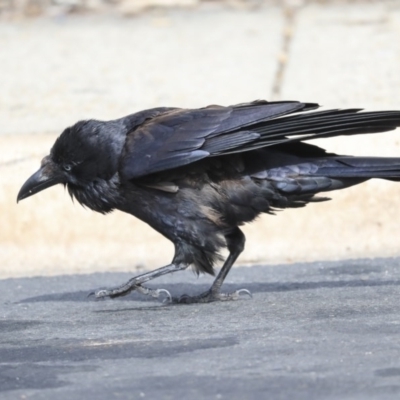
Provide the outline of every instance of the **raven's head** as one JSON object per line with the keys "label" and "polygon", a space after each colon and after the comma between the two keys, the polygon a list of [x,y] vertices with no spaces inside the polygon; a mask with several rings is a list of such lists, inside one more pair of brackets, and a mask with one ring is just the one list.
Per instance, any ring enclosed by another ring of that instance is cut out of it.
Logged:
{"label": "raven's head", "polygon": [[99,179],[108,180],[115,174],[118,168],[118,160],[124,141],[119,128],[114,122],[103,122],[92,120],[79,122],[63,131],[54,144],[49,155],[43,158],[40,169],[29,178],[20,189],[17,197],[17,201],[24,199],[56,184],[72,185],[84,188],[89,183]]}

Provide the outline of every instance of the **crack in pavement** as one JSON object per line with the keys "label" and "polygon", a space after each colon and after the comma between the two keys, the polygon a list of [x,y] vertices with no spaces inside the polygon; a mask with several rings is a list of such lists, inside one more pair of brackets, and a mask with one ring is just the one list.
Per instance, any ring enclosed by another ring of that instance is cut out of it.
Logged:
{"label": "crack in pavement", "polygon": [[290,48],[294,33],[294,29],[297,15],[299,10],[304,4],[304,0],[285,0],[282,5],[283,19],[282,43],[278,59],[278,63],[272,86],[271,95],[271,100],[280,100],[281,90],[290,53]]}

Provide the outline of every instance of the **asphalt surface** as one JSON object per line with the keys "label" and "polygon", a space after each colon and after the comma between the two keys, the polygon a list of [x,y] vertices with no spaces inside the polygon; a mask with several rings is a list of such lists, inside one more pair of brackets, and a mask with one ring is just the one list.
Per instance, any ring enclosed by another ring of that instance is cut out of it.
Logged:
{"label": "asphalt surface", "polygon": [[[225,290],[250,289],[254,299],[196,305],[164,305],[159,301],[134,294],[117,300],[95,301],[87,297],[88,292],[100,286],[120,284],[129,278],[130,274],[120,273],[10,279],[0,280],[0,399],[107,399],[120,398],[177,399],[398,399],[400,395],[400,313],[399,309],[400,259],[372,259],[335,262],[235,268],[228,277]],[[206,289],[212,281],[211,277],[196,277],[188,271],[155,280],[153,286],[166,288],[175,296],[198,293]]]}

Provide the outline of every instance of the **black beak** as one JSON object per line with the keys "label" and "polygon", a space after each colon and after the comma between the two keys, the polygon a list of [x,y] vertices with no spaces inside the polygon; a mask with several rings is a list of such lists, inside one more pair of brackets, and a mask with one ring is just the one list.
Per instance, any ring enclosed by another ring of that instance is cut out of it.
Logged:
{"label": "black beak", "polygon": [[59,183],[63,183],[63,177],[62,173],[57,171],[46,164],[44,165],[24,183],[19,192],[17,198],[17,202],[33,195],[43,190]]}

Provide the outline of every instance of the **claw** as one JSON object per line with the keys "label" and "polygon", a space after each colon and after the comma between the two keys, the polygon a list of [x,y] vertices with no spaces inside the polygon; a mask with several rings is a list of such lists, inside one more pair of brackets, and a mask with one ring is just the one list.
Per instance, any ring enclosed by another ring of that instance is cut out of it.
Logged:
{"label": "claw", "polygon": [[107,297],[108,295],[108,290],[106,289],[99,289],[101,290],[96,290],[96,291],[89,294],[89,296],[93,294],[96,299],[101,299],[103,297]]}
{"label": "claw", "polygon": [[110,296],[101,292],[106,291],[104,290],[100,290],[98,291],[93,291],[89,293],[88,294],[86,298],[88,299],[92,297],[96,298],[94,299],[97,300],[103,300],[106,298],[104,297]]}
{"label": "claw", "polygon": [[246,294],[251,298],[253,297],[250,291],[246,289],[241,289],[231,293],[218,293],[220,292],[214,293],[211,289],[197,296],[190,296],[185,294],[178,298],[173,301],[179,303],[183,303],[187,304],[194,303],[207,303],[215,301],[227,301],[236,300],[240,299],[240,294]]}
{"label": "claw", "polygon": [[91,292],[87,295],[87,298],[89,298],[93,296],[95,297],[95,300],[104,300],[107,295],[103,294],[98,295],[100,291],[95,292],[95,291]]}
{"label": "claw", "polygon": [[93,293],[96,298],[97,299],[106,297],[111,296],[111,292],[109,290],[105,289],[101,289]]}
{"label": "claw", "polygon": [[240,289],[236,291],[235,294],[238,295],[238,299],[242,293],[246,294],[251,298],[253,298],[253,296],[251,292],[249,290],[245,289]]}
{"label": "claw", "polygon": [[161,293],[165,293],[167,297],[161,302],[164,304],[171,303],[172,301],[172,296],[168,290],[164,289],[158,289],[157,291]]}
{"label": "claw", "polygon": [[192,298],[192,297],[186,294],[181,295],[179,298],[174,299],[174,302],[179,303],[190,303],[190,301]]}
{"label": "claw", "polygon": [[169,291],[165,289],[152,289],[138,285],[135,290],[145,295],[149,295],[155,298],[161,297],[160,296],[160,294],[164,293],[167,297],[163,301],[163,303],[170,302],[172,301],[172,297]]}

